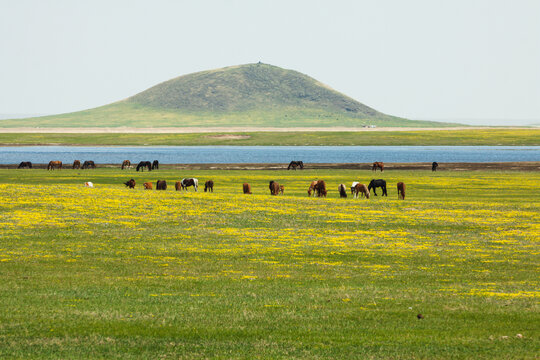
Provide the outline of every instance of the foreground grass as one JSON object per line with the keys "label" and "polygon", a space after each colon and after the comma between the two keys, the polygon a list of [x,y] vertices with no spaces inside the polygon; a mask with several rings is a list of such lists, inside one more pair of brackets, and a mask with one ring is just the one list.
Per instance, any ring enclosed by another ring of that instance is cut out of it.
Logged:
{"label": "foreground grass", "polygon": [[[43,134],[21,133],[14,134],[0,133],[0,145],[39,145],[43,144],[66,145],[252,145],[332,145],[336,146],[357,145],[481,145],[540,146],[540,129],[491,129],[477,130],[458,130],[359,132],[263,132],[227,133],[169,134]],[[230,139],[230,135],[238,137]]]}
{"label": "foreground grass", "polygon": [[[389,182],[389,197],[360,200],[337,198],[337,185],[355,180],[366,182],[374,176],[369,171],[162,171],[143,174],[112,169],[90,171],[0,170],[0,358],[88,358],[92,357],[153,358],[436,358],[535,358],[539,347],[538,278],[540,175],[536,173],[473,172],[469,173],[395,171],[381,176]],[[171,182],[187,176],[216,182],[214,193],[176,193]],[[328,199],[307,198],[306,191],[310,180],[325,179],[330,191]],[[141,183],[166,178],[170,188],[164,192],[141,190]],[[285,185],[285,196],[269,197],[267,185],[271,178]],[[404,181],[408,186],[408,200],[397,201],[395,182]],[[134,176],[139,186],[128,191],[121,183]],[[250,182],[254,195],[241,194],[241,183]],[[83,181],[94,181],[95,189],[82,188]]]}

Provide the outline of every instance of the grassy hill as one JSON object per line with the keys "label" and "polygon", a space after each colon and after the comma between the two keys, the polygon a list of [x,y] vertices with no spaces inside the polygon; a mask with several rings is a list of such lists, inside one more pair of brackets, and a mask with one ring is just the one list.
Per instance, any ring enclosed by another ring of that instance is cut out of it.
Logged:
{"label": "grassy hill", "polygon": [[374,125],[379,126],[436,127],[450,125],[438,122],[414,121],[384,114],[336,91],[306,75],[267,64],[256,63],[200,72],[186,75],[164,82],[122,101],[89,110],[65,114],[23,119],[0,121],[0,127],[38,126],[43,127],[174,127],[250,126],[261,127],[318,127]]}

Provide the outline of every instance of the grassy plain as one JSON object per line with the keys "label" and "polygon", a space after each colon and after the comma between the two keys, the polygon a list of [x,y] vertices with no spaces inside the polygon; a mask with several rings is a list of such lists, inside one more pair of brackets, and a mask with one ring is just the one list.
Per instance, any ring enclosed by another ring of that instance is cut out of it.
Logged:
{"label": "grassy plain", "polygon": [[[0,170],[0,358],[237,358],[482,359],[537,358],[539,346],[539,249],[540,174],[536,172],[463,172],[393,171],[380,175],[389,182],[389,198],[337,199],[337,185],[355,180],[366,182],[374,176],[370,171],[164,171],[139,173],[108,168],[91,171]],[[215,193],[174,192],[173,181],[192,176],[215,181]],[[328,199],[306,197],[307,186],[312,179],[325,179],[330,190]],[[165,178],[169,184],[168,191],[143,191],[141,183]],[[285,185],[285,196],[270,197],[267,185],[271,178]],[[397,180],[407,183],[407,200],[398,202],[395,187]],[[136,190],[127,190],[122,183],[132,177],[138,182]],[[250,182],[254,195],[241,194],[241,183]],[[95,189],[83,188],[84,181],[93,181]]]}
{"label": "grassy plain", "polygon": [[488,129],[482,130],[469,130],[378,131],[352,132],[253,132],[231,133],[200,133],[168,134],[130,134],[126,133],[118,134],[74,134],[0,133],[0,145],[35,145],[39,144],[88,145],[240,145],[343,145],[442,145],[481,145],[536,146],[540,145],[540,129]]}

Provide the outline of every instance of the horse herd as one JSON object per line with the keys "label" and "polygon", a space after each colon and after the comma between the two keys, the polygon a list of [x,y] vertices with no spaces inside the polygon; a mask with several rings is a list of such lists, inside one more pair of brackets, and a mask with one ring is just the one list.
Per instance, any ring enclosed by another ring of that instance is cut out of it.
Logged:
{"label": "horse herd", "polygon": [[[377,197],[376,188],[380,187],[382,191],[382,196],[388,196],[387,192],[386,181],[382,179],[372,179],[368,186],[358,182],[353,182],[350,188],[351,194],[354,198],[363,197],[369,200],[372,189],[374,195]],[[308,196],[326,197],[328,192],[326,188],[326,184],[324,180],[313,180],[308,189]],[[175,191],[187,191],[189,187],[193,186],[195,191],[198,191],[198,178],[185,178],[180,181],[175,181]],[[275,196],[284,194],[285,186],[273,180],[269,182],[270,194]],[[405,191],[406,185],[402,182],[397,182],[398,199],[405,199]],[[155,188],[158,190],[167,190],[167,184],[166,180],[157,180]],[[213,180],[209,180],[205,182],[204,192],[213,192],[214,184]],[[347,192],[344,184],[339,184],[338,189],[341,198],[347,198]],[[252,194],[251,184],[247,183],[242,183],[243,194]],[[136,188],[136,181],[132,178],[123,184],[130,189]],[[146,190],[153,190],[154,187],[152,182],[144,182],[142,187]]]}

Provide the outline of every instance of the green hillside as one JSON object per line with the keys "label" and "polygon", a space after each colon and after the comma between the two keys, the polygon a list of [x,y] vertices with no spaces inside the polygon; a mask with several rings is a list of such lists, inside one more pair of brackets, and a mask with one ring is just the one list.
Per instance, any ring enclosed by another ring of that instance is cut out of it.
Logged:
{"label": "green hillside", "polygon": [[162,83],[122,101],[89,110],[71,113],[33,118],[0,121],[0,127],[38,126],[45,127],[181,127],[195,126],[200,127],[225,126],[284,127],[318,127],[375,125],[380,126],[435,127],[450,125],[445,123],[408,120],[384,114],[336,91],[308,76],[295,71],[283,69],[275,66],[259,63],[229,67],[185,75]]}

